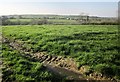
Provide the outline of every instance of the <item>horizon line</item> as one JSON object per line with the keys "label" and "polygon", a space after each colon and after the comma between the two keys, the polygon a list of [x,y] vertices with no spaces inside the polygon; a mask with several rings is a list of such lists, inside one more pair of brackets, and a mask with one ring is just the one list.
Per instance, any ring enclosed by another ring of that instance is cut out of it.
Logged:
{"label": "horizon line", "polygon": [[[56,15],[61,16],[59,15],[66,16],[78,16],[82,14],[54,14],[48,13],[46,14],[5,14],[7,15],[3,14],[5,15],[0,15],[0,16],[4,16],[17,15]],[[115,17],[116,18],[118,16],[104,16],[92,15],[88,15],[84,14],[86,15],[83,14],[83,16],[89,16],[93,17],[91,16],[96,17]]]}

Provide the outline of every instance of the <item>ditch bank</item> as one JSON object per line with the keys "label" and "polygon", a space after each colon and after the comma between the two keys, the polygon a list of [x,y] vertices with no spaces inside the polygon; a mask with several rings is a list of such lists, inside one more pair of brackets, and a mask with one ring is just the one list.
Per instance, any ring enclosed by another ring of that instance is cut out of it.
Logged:
{"label": "ditch bank", "polygon": [[88,77],[84,76],[81,72],[80,74],[80,69],[79,71],[76,65],[76,62],[71,58],[64,57],[60,56],[55,56],[49,55],[45,52],[38,52],[34,53],[30,52],[22,47],[22,45],[23,43],[18,42],[20,41],[15,40],[11,40],[7,38],[2,38],[2,42],[7,44],[8,45],[13,49],[17,50],[21,53],[25,53],[24,54],[23,56],[28,57],[32,59],[40,62],[43,63],[44,66],[50,71],[56,74],[59,74],[61,76],[66,77],[67,80],[71,80],[77,82],[75,81],[80,82],[78,81],[83,82],[120,82],[120,81],[117,81],[113,79],[109,79],[111,80],[100,78],[102,79],[92,78],[95,76],[91,77]]}

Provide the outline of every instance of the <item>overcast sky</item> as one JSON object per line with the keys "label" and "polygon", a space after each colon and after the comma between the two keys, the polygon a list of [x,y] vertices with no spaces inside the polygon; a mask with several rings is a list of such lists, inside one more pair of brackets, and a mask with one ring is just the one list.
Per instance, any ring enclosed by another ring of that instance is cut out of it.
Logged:
{"label": "overcast sky", "polygon": [[117,16],[118,1],[120,0],[80,0],[82,1],[78,0],[0,0],[0,15],[6,15],[23,14],[61,14],[65,15],[63,14],[71,15],[75,14],[78,15],[84,13],[88,15],[100,16],[115,17]]}

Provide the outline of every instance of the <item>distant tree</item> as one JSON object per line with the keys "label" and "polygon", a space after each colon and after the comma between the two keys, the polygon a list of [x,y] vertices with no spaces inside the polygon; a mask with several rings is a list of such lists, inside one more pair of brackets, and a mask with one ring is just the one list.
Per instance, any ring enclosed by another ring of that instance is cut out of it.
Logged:
{"label": "distant tree", "polygon": [[1,17],[2,25],[9,25],[10,23],[10,22],[7,16],[3,16]]}
{"label": "distant tree", "polygon": [[89,15],[87,13],[83,13],[83,11],[79,16],[78,20],[77,21],[81,24],[88,24],[89,22]]}
{"label": "distant tree", "polygon": [[2,25],[2,17],[0,17],[0,25]]}
{"label": "distant tree", "polygon": [[39,24],[38,23],[36,19],[31,19],[31,20],[30,24],[33,25]]}
{"label": "distant tree", "polygon": [[48,23],[47,19],[42,19],[41,22],[43,24],[48,24]]}
{"label": "distant tree", "polygon": [[46,24],[50,23],[46,20],[48,19],[32,19],[30,23],[30,24],[35,25],[39,25]]}

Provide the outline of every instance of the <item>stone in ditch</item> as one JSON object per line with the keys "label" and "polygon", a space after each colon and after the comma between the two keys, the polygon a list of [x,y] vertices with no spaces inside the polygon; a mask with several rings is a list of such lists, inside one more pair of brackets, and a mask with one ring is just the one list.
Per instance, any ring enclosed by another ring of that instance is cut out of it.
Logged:
{"label": "stone in ditch", "polygon": [[60,56],[58,56],[56,60],[57,61],[61,60],[63,58]]}
{"label": "stone in ditch", "polygon": [[46,61],[50,61],[52,58],[52,56],[48,56],[48,59],[47,57]]}
{"label": "stone in ditch", "polygon": [[57,58],[58,57],[53,57],[51,61],[55,61]]}

